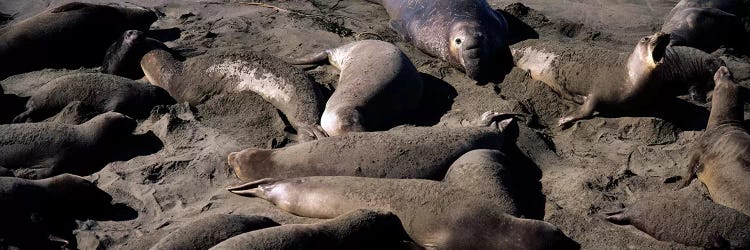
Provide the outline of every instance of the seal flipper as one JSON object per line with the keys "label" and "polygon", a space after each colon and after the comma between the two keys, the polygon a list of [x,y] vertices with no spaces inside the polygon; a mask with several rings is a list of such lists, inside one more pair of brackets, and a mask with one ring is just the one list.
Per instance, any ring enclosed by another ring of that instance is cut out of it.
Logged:
{"label": "seal flipper", "polygon": [[400,35],[402,39],[406,42],[411,42],[411,38],[408,34],[406,23],[402,20],[398,19],[394,19],[389,22],[389,24],[390,28]]}
{"label": "seal flipper", "polygon": [[259,180],[238,185],[234,186],[227,187],[226,189],[231,192],[239,195],[253,197],[257,197],[261,198],[266,199],[265,191],[261,185],[271,184],[277,182],[277,180],[272,178],[265,178]]}
{"label": "seal flipper", "polygon": [[558,126],[565,127],[576,121],[584,119],[593,116],[595,110],[598,103],[597,97],[593,95],[589,95],[586,99],[585,104],[572,114],[564,117],[559,120]]}
{"label": "seal flipper", "polygon": [[327,50],[323,51],[298,58],[288,60],[287,63],[289,63],[295,65],[311,65],[309,64],[318,65],[323,64],[328,61],[328,59],[329,55]]}
{"label": "seal flipper", "polygon": [[622,225],[629,225],[630,223],[630,219],[628,215],[626,215],[625,211],[626,210],[622,209],[617,211],[611,212],[609,212],[603,213],[608,216],[605,219],[615,224]]}

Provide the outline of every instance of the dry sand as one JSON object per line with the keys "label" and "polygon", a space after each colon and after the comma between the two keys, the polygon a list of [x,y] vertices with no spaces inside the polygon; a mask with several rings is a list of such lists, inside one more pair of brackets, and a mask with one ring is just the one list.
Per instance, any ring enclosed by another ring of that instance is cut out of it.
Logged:
{"label": "dry sand", "polygon": [[[680,244],[658,241],[630,226],[618,226],[604,221],[600,213],[628,204],[649,193],[671,191],[684,173],[689,145],[700,134],[708,115],[707,108],[684,103],[664,108],[666,119],[649,117],[597,118],[582,121],[565,130],[553,126],[557,119],[578,106],[561,98],[540,82],[533,80],[522,70],[514,69],[502,83],[478,86],[462,73],[404,43],[387,27],[388,19],[383,7],[360,0],[265,1],[283,10],[221,1],[132,0],[119,5],[152,7],[162,14],[152,29],[180,28],[182,32],[179,38],[166,44],[189,56],[199,54],[211,48],[242,45],[283,58],[302,55],[360,39],[376,38],[395,43],[409,56],[426,79],[427,97],[416,126],[455,126],[474,118],[488,110],[525,114],[520,123],[517,158],[525,161],[530,173],[541,182],[541,190],[528,190],[529,202],[525,206],[530,217],[554,223],[586,249],[688,249]],[[149,119],[140,122],[138,132],[153,131],[165,144],[158,153],[108,165],[100,172],[87,177],[113,196],[116,202],[125,204],[137,212],[137,218],[121,221],[80,221],[75,233],[77,247],[82,249],[109,248],[143,249],[149,247],[166,234],[195,219],[218,213],[253,214],[267,216],[281,223],[309,223],[317,220],[289,215],[265,201],[233,195],[222,188],[238,181],[227,166],[225,158],[227,153],[248,147],[268,147],[288,142],[283,120],[275,109],[258,96],[218,96],[193,109],[184,105],[156,108]],[[534,28],[543,39],[580,42],[619,52],[629,52],[639,38],[659,30],[665,16],[678,0],[520,0],[533,10],[528,11],[515,5],[508,9]],[[69,1],[47,0],[0,0],[0,12],[14,15],[13,23],[36,14],[49,6],[55,6]],[[748,87],[750,73],[747,58],[725,56],[739,81]],[[324,86],[332,86],[337,81],[337,71],[331,66],[321,66],[307,72]],[[491,6],[501,9],[515,1],[489,0]],[[106,0],[86,2],[111,2]]]}

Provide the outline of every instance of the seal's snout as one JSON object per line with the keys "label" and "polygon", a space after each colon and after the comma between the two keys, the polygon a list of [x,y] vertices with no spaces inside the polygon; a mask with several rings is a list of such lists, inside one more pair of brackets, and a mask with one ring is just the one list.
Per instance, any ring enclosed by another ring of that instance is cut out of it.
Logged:
{"label": "seal's snout", "polygon": [[362,120],[362,116],[356,108],[338,108],[330,110],[326,109],[321,118],[321,126],[326,133],[330,136],[336,136],[351,132],[362,132],[366,131]]}
{"label": "seal's snout", "polygon": [[259,176],[265,175],[264,168],[267,164],[266,162],[273,152],[273,150],[269,150],[257,148],[249,148],[238,152],[230,153],[227,157],[227,162],[233,170],[235,175],[240,179],[244,181],[248,181],[258,179]]}
{"label": "seal's snout", "polygon": [[725,66],[721,66],[716,72],[714,76],[714,80],[716,84],[718,84],[726,82],[732,82],[734,81],[733,76],[730,70]]}

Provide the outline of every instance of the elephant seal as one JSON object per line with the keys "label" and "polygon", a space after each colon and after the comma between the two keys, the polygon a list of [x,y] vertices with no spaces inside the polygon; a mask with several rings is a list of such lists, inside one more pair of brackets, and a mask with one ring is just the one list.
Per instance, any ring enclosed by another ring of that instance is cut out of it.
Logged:
{"label": "elephant seal", "polygon": [[747,9],[744,5],[743,0],[682,0],[676,4],[666,17],[666,20],[670,20],[674,16],[676,12],[689,8],[711,8],[718,9],[727,13],[740,17],[746,15]]}
{"label": "elephant seal", "polygon": [[[420,127],[406,128],[394,131],[349,133],[341,136],[325,138],[310,142],[301,143],[279,149],[250,148],[228,154],[228,163],[234,170],[235,176],[244,181],[251,181],[267,178],[288,178],[310,176],[334,176],[338,175],[391,178],[420,178],[437,180],[443,178],[450,164],[463,154],[474,149],[497,149],[501,147],[505,138],[501,131],[511,123],[509,119],[504,121],[503,128],[497,129],[490,127],[450,128],[436,128]],[[493,119],[486,113],[483,119],[488,120]]]}
{"label": "elephant seal", "polygon": [[686,179],[686,184],[696,177],[706,186],[713,201],[717,203],[737,210],[750,216],[750,135],[743,127],[744,113],[742,100],[740,96],[740,87],[734,80],[730,71],[725,66],[716,71],[715,79],[716,85],[714,90],[710,116],[706,130],[693,145],[692,153],[688,164],[689,178]]}
{"label": "elephant seal", "polygon": [[671,241],[686,245],[717,249],[745,249],[750,248],[750,217],[735,210],[712,202],[704,198],[697,190],[698,183],[674,192],[651,195],[640,199],[625,209],[608,213],[607,220],[616,224],[625,225],[632,225],[661,241]]}
{"label": "elephant seal", "polygon": [[429,55],[440,58],[453,66],[465,72],[469,78],[482,82],[495,80],[499,71],[508,72],[513,67],[512,58],[508,47],[509,31],[508,24],[503,16],[490,7],[486,0],[367,0],[384,6],[391,20],[390,27],[400,35],[403,39]]}
{"label": "elephant seal", "polygon": [[564,98],[583,104],[578,110],[560,119],[559,125],[563,126],[591,116],[597,111],[604,113],[626,113],[647,110],[649,106],[662,99],[672,97],[686,93],[690,93],[694,100],[703,101],[707,92],[713,88],[712,76],[714,71],[724,64],[721,59],[694,48],[668,46],[671,35],[661,32],[640,39],[630,55],[614,52],[585,45],[566,44],[562,47],[558,43],[546,41],[523,41],[514,48],[514,56],[518,67],[528,71],[533,79],[544,82]]}
{"label": "elephant seal", "polygon": [[187,102],[194,106],[206,101],[212,96],[223,92],[236,93],[244,92],[257,94],[281,111],[303,141],[318,138],[327,137],[320,126],[320,120],[323,110],[324,100],[320,89],[302,70],[297,69],[277,58],[242,48],[211,51],[202,55],[190,58],[183,62],[167,51],[158,49],[153,50],[144,55],[140,63],[143,71],[148,81],[153,84],[164,88],[180,102]]}
{"label": "elephant seal", "polygon": [[736,47],[740,45],[746,29],[740,19],[736,16],[718,9],[712,8],[683,8],[675,11],[662,27],[661,31],[671,35],[670,46],[684,46],[696,48],[710,53],[722,46]]}
{"label": "elephant seal", "polygon": [[53,123],[33,123],[0,125],[0,166],[11,170],[19,177],[35,179],[43,178],[63,173],[71,173],[81,175],[89,175],[99,170],[108,163],[116,159],[121,152],[117,152],[118,144],[126,145],[132,147],[137,145],[129,145],[132,134],[137,125],[136,121],[124,115],[112,112],[108,112],[97,116],[87,122],[80,125],[72,125]]}
{"label": "elephant seal", "polygon": [[4,221],[0,231],[0,236],[3,240],[3,245],[7,244],[25,249],[50,249],[55,246],[59,248],[61,242],[51,242],[50,237],[59,226],[60,220],[90,218],[101,214],[111,208],[112,197],[92,183],[80,177],[68,174],[64,174],[41,180],[29,180],[12,177],[0,177],[0,220]]}
{"label": "elephant seal", "polygon": [[85,73],[79,74],[66,75],[49,82],[34,92],[26,104],[26,110],[14,118],[14,122],[31,122],[43,120],[55,115],[70,103],[77,101],[101,113],[112,111],[118,112],[136,118],[146,118],[155,105],[169,105],[177,103],[166,90],[160,87],[135,81],[122,77],[100,73]]}
{"label": "elephant seal", "polygon": [[150,10],[115,7],[112,6],[73,2],[50,9],[30,18],[0,29],[0,58],[7,58],[0,65],[0,79],[17,74],[47,68],[67,68],[92,67],[97,66],[101,63],[106,50],[125,30],[148,30],[151,24],[157,20],[156,14]]}
{"label": "elephant seal", "polygon": [[159,49],[168,50],[168,47],[160,41],[146,36],[144,32],[137,30],[128,30],[123,33],[121,37],[112,44],[107,50],[102,63],[101,72],[120,76],[132,79],[138,79],[143,78],[144,74],[140,66],[140,61],[146,53],[154,49]]}
{"label": "elephant seal", "polygon": [[150,248],[152,250],[197,250],[208,249],[224,241],[237,235],[256,230],[271,227],[279,226],[279,224],[266,217],[225,214],[215,214],[192,222],[161,239],[157,244]]}
{"label": "elephant seal", "polygon": [[290,224],[248,232],[231,238],[211,248],[213,250],[238,250],[263,249],[292,250],[311,249],[392,249],[400,245],[401,241],[408,239],[401,225],[400,219],[392,213],[360,209],[339,216],[331,220],[314,224]]}
{"label": "elephant seal", "polygon": [[269,201],[284,210],[300,216],[319,218],[331,218],[355,209],[365,208],[390,210],[400,218],[407,233],[418,245],[431,249],[577,249],[578,245],[556,227],[546,222],[519,218],[510,215],[518,213],[507,191],[507,180],[512,180],[514,176],[498,176],[503,174],[502,154],[495,150],[474,150],[458,159],[450,168],[443,181],[415,179],[388,179],[342,176],[324,176],[306,177],[282,180],[267,179],[227,188],[236,194],[258,197]]}
{"label": "elephant seal", "polygon": [[386,129],[406,119],[417,108],[420,103],[424,88],[421,76],[407,56],[397,47],[391,43],[374,40],[364,40],[351,43],[302,58],[290,61],[294,64],[309,64],[323,62],[327,60],[341,71],[339,80],[335,90],[327,102],[321,120],[321,126],[328,135],[335,136],[350,132],[360,132]]}

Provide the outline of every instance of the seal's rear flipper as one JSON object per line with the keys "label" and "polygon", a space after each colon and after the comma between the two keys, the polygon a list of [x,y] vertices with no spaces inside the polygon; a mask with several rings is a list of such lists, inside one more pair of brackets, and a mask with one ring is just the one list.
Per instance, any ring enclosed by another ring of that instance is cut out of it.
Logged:
{"label": "seal's rear flipper", "polygon": [[262,188],[261,185],[274,183],[278,180],[270,178],[263,179],[234,186],[227,187],[226,189],[231,192],[239,195],[253,197],[265,198],[265,192]]}
{"label": "seal's rear flipper", "polygon": [[292,59],[287,60],[286,62],[294,65],[317,65],[324,64],[329,61],[328,60],[328,53],[327,51],[324,51],[313,54],[312,54],[298,58]]}
{"label": "seal's rear flipper", "polygon": [[622,209],[617,211],[611,212],[606,212],[603,214],[607,215],[606,220],[615,224],[622,225],[629,225],[630,221],[629,217],[625,214],[625,211],[626,210]]}

